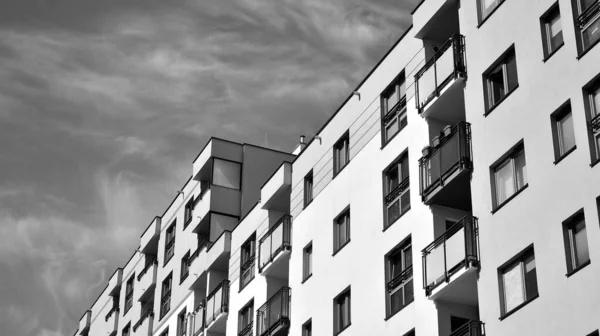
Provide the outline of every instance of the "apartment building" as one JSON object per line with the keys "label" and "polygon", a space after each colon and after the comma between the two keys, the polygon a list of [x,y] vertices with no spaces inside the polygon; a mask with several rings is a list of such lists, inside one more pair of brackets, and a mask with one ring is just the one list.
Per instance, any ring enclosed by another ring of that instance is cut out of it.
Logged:
{"label": "apartment building", "polygon": [[162,216],[156,218],[142,236],[140,246],[130,261],[110,278],[107,288],[83,316],[76,335],[239,335],[273,336],[348,335],[461,336],[504,335],[597,335],[600,327],[600,267],[591,260],[600,259],[600,51],[600,0],[423,0],[412,13],[413,24],[308,143],[304,141],[290,154],[213,138],[193,163],[193,175]]}

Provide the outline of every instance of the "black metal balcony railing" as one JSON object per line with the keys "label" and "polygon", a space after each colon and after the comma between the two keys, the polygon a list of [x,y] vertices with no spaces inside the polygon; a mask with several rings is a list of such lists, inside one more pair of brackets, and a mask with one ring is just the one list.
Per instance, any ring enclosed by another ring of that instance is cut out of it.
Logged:
{"label": "black metal balcony railing", "polygon": [[157,265],[158,263],[158,261],[156,257],[151,257],[153,258],[146,258],[146,263],[142,271],[138,274],[137,279],[140,282],[143,277],[153,265]]}
{"label": "black metal balcony railing", "polygon": [[[600,132],[600,113],[599,113],[589,121],[590,128],[591,128],[593,132]],[[600,5],[600,2],[599,3]]]}
{"label": "black metal balcony railing", "polygon": [[217,286],[208,296],[206,302],[206,326],[210,325],[220,314],[228,312],[229,292],[229,281],[225,280]]}
{"label": "black metal balcony railing", "polygon": [[146,311],[134,325],[132,328],[134,332],[140,327],[147,318],[153,318],[154,316],[154,312],[151,308],[150,310]]}
{"label": "black metal balcony railing", "polygon": [[471,320],[459,328],[452,332],[449,336],[484,336],[485,334],[484,329],[484,325],[483,323],[479,321],[475,321]]}
{"label": "black metal balcony railing", "polygon": [[291,291],[289,287],[282,287],[279,291],[272,296],[268,301],[257,310],[257,336],[263,336],[268,335],[280,328],[289,327],[290,319],[290,309]]}
{"label": "black metal balcony railing", "polygon": [[267,232],[259,241],[259,272],[262,272],[264,268],[268,263],[272,262],[279,253],[285,250],[289,250],[291,247],[291,215],[283,215],[279,221],[267,231]]}
{"label": "black metal balcony railing", "polygon": [[423,258],[423,284],[427,295],[429,296],[432,290],[444,282],[449,282],[452,275],[462,268],[466,268],[472,265],[479,267],[478,228],[478,221],[476,217],[468,215],[452,226],[443,234],[422,250]]}
{"label": "black metal balcony railing", "polygon": [[595,3],[591,5],[581,13],[577,19],[577,22],[580,29],[583,29],[589,23],[591,19],[594,19],[600,10],[600,1],[596,1]]}
{"label": "black metal balcony railing", "polygon": [[254,275],[255,255],[252,255],[245,263],[241,265],[240,270],[240,288],[244,288],[254,277]]}
{"label": "black metal balcony railing", "polygon": [[416,102],[419,113],[423,112],[424,108],[431,100],[440,95],[441,90],[453,80],[459,77],[466,77],[465,41],[464,36],[456,34],[449,39],[425,64],[415,75],[416,91]]}
{"label": "black metal balcony railing", "polygon": [[166,313],[170,310],[171,292],[172,291],[167,291],[161,299],[160,316],[160,318],[164,317]]}
{"label": "black metal balcony railing", "polygon": [[386,205],[388,205],[395,200],[398,196],[402,194],[407,190],[409,189],[409,178],[407,177],[402,181],[385,197],[385,201]]}
{"label": "black metal balcony railing", "polygon": [[206,319],[205,308],[206,303],[203,299],[195,309],[194,312],[194,330],[193,334],[194,336],[198,336],[203,330],[205,326],[205,317]]}
{"label": "black metal balcony railing", "polygon": [[398,287],[404,283],[412,279],[413,273],[413,269],[412,265],[411,265],[401,272],[396,276],[388,282],[387,287],[388,291],[391,292]]}
{"label": "black metal balcony railing", "polygon": [[253,325],[253,321],[250,321],[238,334],[238,336],[248,336],[252,335]]}
{"label": "black metal balcony railing", "polygon": [[472,169],[471,140],[471,135],[470,124],[465,122],[460,122],[451,129],[451,135],[441,138],[439,146],[431,149],[430,153],[419,160],[420,172],[420,191],[423,201],[426,201],[427,196],[438,186],[444,186],[447,179],[456,171],[460,169]]}

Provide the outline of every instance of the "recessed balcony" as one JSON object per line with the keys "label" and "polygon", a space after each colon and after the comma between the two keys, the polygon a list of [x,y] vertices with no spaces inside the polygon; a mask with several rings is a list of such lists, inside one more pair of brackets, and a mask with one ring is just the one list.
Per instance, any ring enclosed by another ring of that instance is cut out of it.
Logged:
{"label": "recessed balcony", "polygon": [[282,277],[286,275],[289,267],[288,261],[291,250],[291,216],[285,214],[275,225],[271,227],[259,241],[259,272],[263,275],[271,275],[277,277]]}
{"label": "recessed balcony", "polygon": [[152,336],[152,332],[153,324],[154,314],[153,310],[149,310],[144,313],[132,328],[133,336]]}
{"label": "recessed balcony", "polygon": [[79,331],[79,335],[83,336],[87,335],[90,327],[91,319],[91,310],[87,310],[83,315],[80,320],[78,329]]}
{"label": "recessed balcony", "polygon": [[479,321],[475,321],[471,320],[459,328],[449,334],[448,336],[484,336],[485,334],[484,325],[483,323]]}
{"label": "recessed balcony", "polygon": [[206,316],[205,311],[206,301],[202,300],[199,305],[195,308],[193,315],[193,324],[192,328],[193,332],[193,336],[198,336],[203,334],[204,332],[205,324],[205,320]]}
{"label": "recessed balcony", "polygon": [[451,107],[464,105],[464,96],[461,83],[466,79],[465,40],[464,36],[457,34],[451,37],[447,42],[438,49],[435,53],[415,75],[415,86],[416,90],[415,95],[418,112],[423,117],[432,117],[442,120],[455,120],[455,118],[449,118],[443,114],[455,112],[449,110]]}
{"label": "recessed balcony", "polygon": [[157,277],[158,263],[157,259],[154,257],[147,257],[145,261],[143,269],[138,273],[137,278],[138,283],[137,287],[140,288],[138,302],[145,302],[152,298],[155,290]]}
{"label": "recessed balcony", "polygon": [[282,287],[279,291],[274,294],[266,303],[257,310],[257,336],[280,336],[286,334],[289,328],[290,322],[290,305],[291,291],[289,287]]}
{"label": "recessed balcony", "polygon": [[446,128],[441,138],[435,139],[431,147],[423,148],[423,157],[419,160],[420,172],[420,192],[423,202],[428,205],[435,204],[465,210],[471,210],[470,175],[472,170],[471,137],[470,124],[463,121],[452,127]]}
{"label": "recessed balcony", "polygon": [[439,300],[477,306],[477,272],[480,266],[479,261],[478,224],[476,217],[466,216],[451,227],[422,251],[424,288],[428,297],[433,300]]}
{"label": "recessed balcony", "polygon": [[161,217],[155,217],[151,223],[141,235],[140,250],[142,253],[149,254],[157,254],[158,248],[158,243],[160,234],[161,222]]}
{"label": "recessed balcony", "polygon": [[226,329],[226,321],[228,313],[229,295],[229,281],[225,280],[216,287],[208,296],[206,300],[206,331],[211,332],[224,333]]}

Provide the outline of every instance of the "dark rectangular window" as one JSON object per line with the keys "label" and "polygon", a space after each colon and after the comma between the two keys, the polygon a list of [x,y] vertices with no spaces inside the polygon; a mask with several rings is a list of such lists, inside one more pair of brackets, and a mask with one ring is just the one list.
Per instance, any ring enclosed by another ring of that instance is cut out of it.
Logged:
{"label": "dark rectangular window", "polygon": [[386,283],[387,287],[387,316],[389,317],[395,314],[409,304],[414,301],[413,277],[412,268],[412,249],[411,238],[409,237],[390,252],[386,257],[386,273],[387,279]]}
{"label": "dark rectangular window", "polygon": [[518,308],[527,302],[538,296],[538,292],[535,257],[533,247],[524,251],[508,264],[499,269],[502,307],[501,308],[502,316]]}
{"label": "dark rectangular window", "polygon": [[122,334],[122,336],[131,336],[131,325],[129,322],[124,329],[123,327]]}
{"label": "dark rectangular window", "polygon": [[163,263],[167,264],[173,256],[174,255],[175,245],[175,237],[176,225],[176,221],[173,221],[171,225],[167,228],[166,232],[165,247],[164,260],[166,261]]}
{"label": "dark rectangular window", "polygon": [[384,172],[384,194],[385,192],[384,203],[386,208],[385,217],[385,229],[391,225],[410,209],[409,169],[408,158],[408,153],[404,153],[389,166]]}
{"label": "dark rectangular window", "polygon": [[304,208],[310,204],[312,202],[313,198],[313,170],[312,170],[305,176],[304,181]]}
{"label": "dark rectangular window", "polygon": [[184,210],[184,229],[188,226],[192,219],[192,215],[194,206],[194,197],[192,196],[186,204]]}
{"label": "dark rectangular window", "polygon": [[133,303],[134,280],[134,275],[133,275],[127,280],[126,285],[125,298],[124,313],[127,313],[130,308],[132,307]]}
{"label": "dark rectangular window", "polygon": [[169,331],[167,327],[159,336],[167,336],[169,335]]}
{"label": "dark rectangular window", "polygon": [[381,94],[381,108],[382,130],[384,145],[395,135],[403,129],[407,124],[406,93],[406,87],[404,75],[403,71],[386,90]]}
{"label": "dark rectangular window", "polygon": [[484,21],[504,0],[477,0],[478,4],[478,8],[479,20],[480,23]]}
{"label": "dark rectangular window", "polygon": [[338,334],[347,328],[351,323],[351,295],[350,288],[348,288],[345,290],[334,299],[334,335]]}
{"label": "dark rectangular window", "polygon": [[568,274],[586,265],[590,260],[586,228],[585,217],[582,210],[564,222],[563,223],[563,228],[566,251]]}
{"label": "dark rectangular window", "polygon": [[243,335],[251,335],[252,331],[253,319],[253,300],[252,300],[239,311],[238,324],[238,335],[242,336]]}
{"label": "dark rectangular window", "polygon": [[600,41],[600,3],[595,0],[573,0],[574,4],[573,8],[575,12],[576,20],[576,30],[578,34],[578,45],[580,54],[582,54],[588,50]]}
{"label": "dark rectangular window", "polygon": [[526,162],[524,150],[524,146],[520,144],[506,154],[506,158],[492,167],[492,171],[494,192],[494,208],[497,208],[508,200],[527,185],[527,181]]}
{"label": "dark rectangular window", "polygon": [[552,126],[554,142],[555,160],[557,161],[570,152],[575,148],[575,136],[571,106],[569,102],[567,102],[551,115]]}
{"label": "dark rectangular window", "polygon": [[415,336],[416,334],[414,329],[410,331],[403,336]]}
{"label": "dark rectangular window", "polygon": [[304,248],[303,253],[303,281],[307,279],[312,275],[312,242],[311,242]]}
{"label": "dark rectangular window", "polygon": [[163,280],[161,288],[161,299],[160,314],[160,318],[164,317],[168,312],[170,309],[171,294],[172,286],[172,273],[171,273]]}
{"label": "dark rectangular window", "polygon": [[187,325],[187,318],[186,314],[187,314],[185,307],[182,312],[178,314],[177,323],[177,336],[184,336],[186,335]]}
{"label": "dark rectangular window", "polygon": [[551,56],[554,52],[564,44],[563,38],[561,17],[559,7],[557,1],[540,19],[544,50],[544,58],[546,59]]}
{"label": "dark rectangular window", "polygon": [[181,282],[182,282],[187,278],[189,274],[190,256],[190,252],[188,251],[184,256],[181,261],[180,281]]}
{"label": "dark rectangular window", "polygon": [[302,327],[302,336],[312,336],[312,320],[310,319],[304,323]]}
{"label": "dark rectangular window", "polygon": [[349,132],[346,132],[334,146],[333,149],[334,155],[333,159],[334,167],[333,173],[335,177],[349,162]]}
{"label": "dark rectangular window", "polygon": [[350,209],[348,208],[341,213],[334,221],[334,254],[336,253],[350,241]]}
{"label": "dark rectangular window", "polygon": [[243,289],[254,277],[255,254],[256,236],[254,232],[248,239],[241,247],[241,255],[240,260],[241,264],[240,273],[240,289]]}
{"label": "dark rectangular window", "polygon": [[600,79],[597,79],[593,82],[584,88],[584,96],[588,119],[589,138],[592,161],[594,163],[600,161]]}
{"label": "dark rectangular window", "polygon": [[493,66],[484,73],[484,83],[486,103],[486,111],[489,112],[507,97],[518,85],[516,58],[514,47],[512,47],[507,51],[495,62]]}

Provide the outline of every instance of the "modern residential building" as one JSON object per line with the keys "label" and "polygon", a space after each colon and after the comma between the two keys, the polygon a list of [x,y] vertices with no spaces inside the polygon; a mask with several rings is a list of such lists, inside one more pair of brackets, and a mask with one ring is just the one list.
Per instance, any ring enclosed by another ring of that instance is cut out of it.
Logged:
{"label": "modern residential building", "polygon": [[424,0],[412,11],[413,24],[307,144],[302,136],[299,146],[290,154],[213,138],[194,162],[192,176],[162,216],[156,218],[142,236],[140,246],[130,261],[110,278],[107,288],[81,319],[76,335],[204,335],[272,336],[347,335],[491,336],[496,335],[597,335],[600,327],[600,267],[591,260],[600,259],[600,51],[600,1],[596,0]]}

